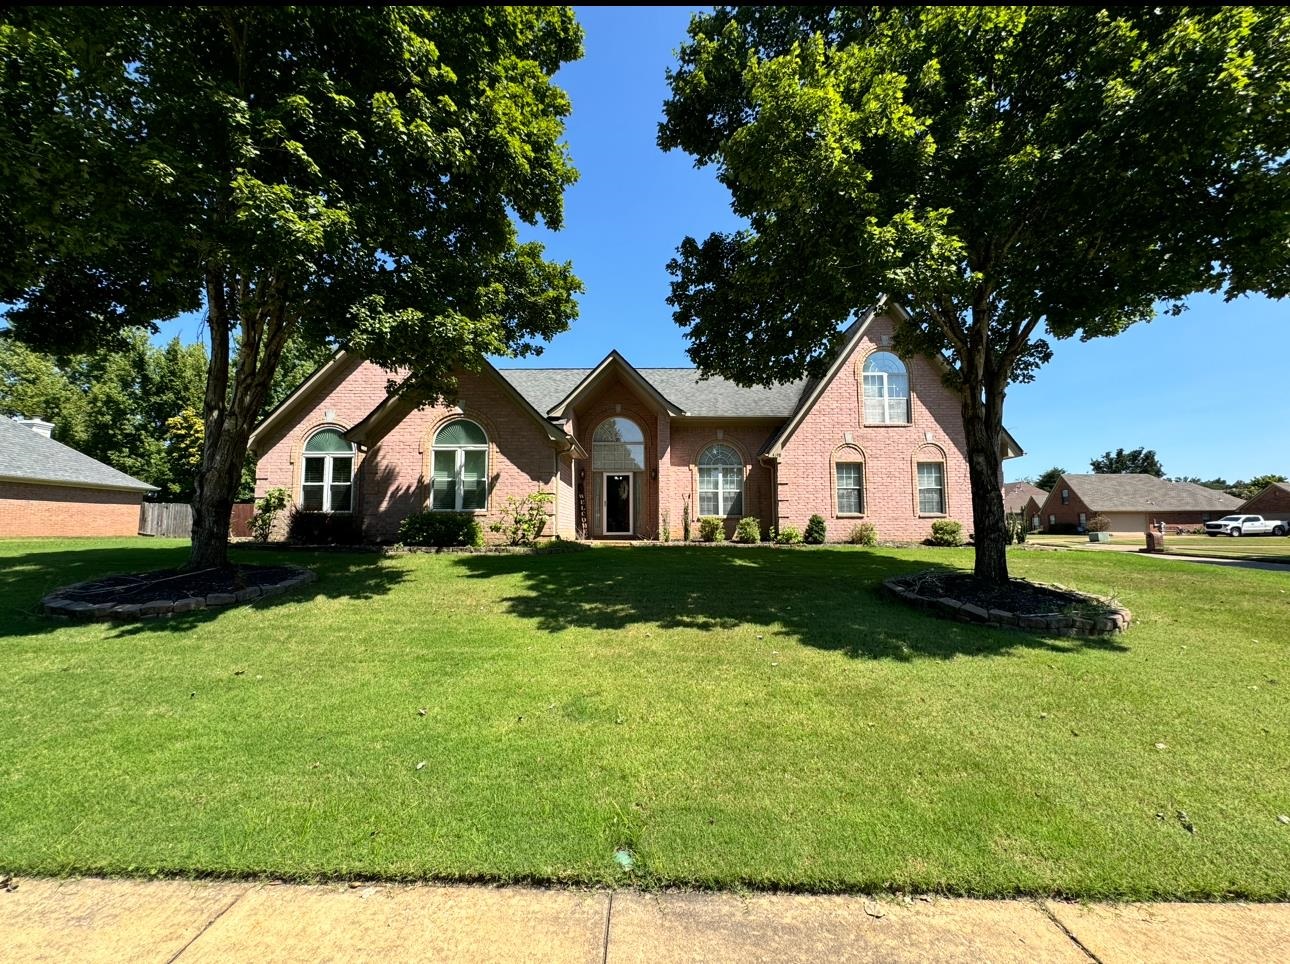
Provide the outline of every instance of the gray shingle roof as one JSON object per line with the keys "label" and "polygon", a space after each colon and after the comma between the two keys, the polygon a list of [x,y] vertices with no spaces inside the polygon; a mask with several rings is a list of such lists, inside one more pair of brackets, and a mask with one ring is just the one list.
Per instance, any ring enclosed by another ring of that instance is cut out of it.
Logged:
{"label": "gray shingle roof", "polygon": [[1065,486],[1078,495],[1093,512],[1121,511],[1226,511],[1236,509],[1242,504],[1240,500],[1228,494],[1193,483],[1171,481],[1144,474],[1068,474],[1063,477]]}
{"label": "gray shingle roof", "polygon": [[[799,381],[767,388],[744,388],[722,378],[700,379],[696,368],[638,368],[637,372],[655,387],[658,392],[683,410],[686,415],[700,417],[745,417],[788,418],[795,409],[807,382]],[[499,373],[509,382],[539,411],[545,413],[568,395],[593,370],[588,368],[563,369],[499,369]]]}
{"label": "gray shingle roof", "polygon": [[0,417],[0,478],[108,489],[150,491],[155,487],[134,478],[50,438],[44,436],[8,418]]}
{"label": "gray shingle roof", "polygon": [[1034,498],[1037,504],[1042,505],[1048,495],[1048,492],[1029,483],[1023,482],[1006,483],[1003,490],[1005,512],[1016,514],[1024,509],[1030,498]]}

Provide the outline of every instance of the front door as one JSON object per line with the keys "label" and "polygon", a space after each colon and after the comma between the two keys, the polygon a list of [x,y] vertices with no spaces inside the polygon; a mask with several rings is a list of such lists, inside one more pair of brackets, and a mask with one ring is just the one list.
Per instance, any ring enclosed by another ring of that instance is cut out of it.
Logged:
{"label": "front door", "polygon": [[632,534],[633,484],[633,476],[629,474],[616,474],[604,473],[604,523],[603,530],[606,535],[628,535]]}

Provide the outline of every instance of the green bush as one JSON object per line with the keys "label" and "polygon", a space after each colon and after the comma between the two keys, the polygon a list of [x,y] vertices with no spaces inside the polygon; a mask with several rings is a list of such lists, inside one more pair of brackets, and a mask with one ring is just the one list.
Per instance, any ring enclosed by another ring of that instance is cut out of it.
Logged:
{"label": "green bush", "polygon": [[808,544],[813,544],[817,545],[822,544],[826,541],[827,530],[824,518],[818,514],[813,514],[809,519],[804,534],[804,542]]}
{"label": "green bush", "polygon": [[739,543],[745,543],[754,544],[760,542],[761,538],[760,523],[756,517],[748,516],[740,519],[736,529],[733,541]]}
{"label": "green bush", "polygon": [[705,542],[723,542],[725,538],[725,527],[723,518],[709,516],[699,518],[699,540]]}
{"label": "green bush", "polygon": [[510,546],[534,545],[540,537],[548,521],[547,507],[553,500],[553,493],[539,490],[522,498],[508,497],[499,511],[501,518],[490,525],[490,531],[504,534]]}
{"label": "green bush", "polygon": [[782,526],[778,531],[774,540],[776,544],[783,545],[797,545],[802,543],[803,539],[800,531],[792,526]]}
{"label": "green bush", "polygon": [[288,542],[305,545],[356,545],[362,542],[361,521],[352,513],[332,513],[301,510],[295,507],[291,514],[288,525]]}
{"label": "green bush", "polygon": [[964,539],[962,526],[960,522],[946,519],[941,519],[933,522],[931,540],[932,544],[937,546],[956,547],[964,545]]}
{"label": "green bush", "polygon": [[399,536],[401,543],[409,546],[454,547],[479,547],[483,545],[483,535],[481,526],[475,517],[468,513],[423,511],[409,516],[400,523]]}
{"label": "green bush", "polygon": [[875,525],[869,522],[864,522],[855,525],[851,531],[848,540],[850,544],[872,547],[877,546],[877,533]]}
{"label": "green bush", "polygon": [[1024,518],[1021,514],[1011,513],[1006,516],[1005,525],[1008,542],[1009,544],[1018,543],[1016,544],[1024,543],[1026,538],[1026,527]]}
{"label": "green bush", "polygon": [[290,493],[286,488],[278,487],[268,489],[263,497],[254,502],[254,513],[250,519],[249,526],[255,539],[262,543],[267,542],[271,535],[274,524],[279,513],[287,507],[291,500]]}

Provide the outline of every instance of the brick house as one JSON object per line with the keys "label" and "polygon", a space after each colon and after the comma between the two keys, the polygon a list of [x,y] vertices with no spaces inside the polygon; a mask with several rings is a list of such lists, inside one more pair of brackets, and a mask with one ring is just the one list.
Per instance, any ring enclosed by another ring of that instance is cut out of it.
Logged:
{"label": "brick house", "polygon": [[1064,474],[1048,495],[1040,510],[1046,532],[1068,532],[1085,531],[1088,521],[1099,514],[1108,518],[1111,533],[1139,534],[1161,522],[1173,526],[1199,527],[1205,522],[1235,511],[1240,505],[1240,500],[1228,494],[1193,483],[1170,481],[1148,474]]}
{"label": "brick house", "polygon": [[1002,491],[1005,513],[1022,517],[1027,529],[1037,531],[1042,525],[1041,508],[1049,493],[1027,482],[1013,482],[1004,484]]}
{"label": "brick house", "polygon": [[[772,526],[804,526],[814,512],[826,518],[829,540],[843,541],[858,522],[873,522],[883,539],[916,541],[927,538],[934,519],[958,519],[970,532],[971,502],[959,400],[941,381],[937,365],[921,357],[901,359],[891,351],[893,328],[905,317],[900,307],[883,302],[853,323],[824,378],[765,388],[744,388],[719,378],[701,380],[695,369],[637,369],[615,351],[592,369],[483,369],[458,374],[457,403],[423,407],[387,389],[405,373],[389,373],[343,352],[308,379],[253,431],[250,448],[257,459],[257,495],[272,487],[286,487],[300,510],[359,513],[366,539],[395,540],[401,519],[422,509],[476,512],[487,530],[506,498],[545,490],[555,493],[547,533],[566,537],[659,538],[665,528],[678,539],[687,502],[692,517],[721,516],[731,534],[740,516],[756,516],[765,532]],[[1003,458],[1023,454],[1013,439],[1006,436]]]}
{"label": "brick house", "polygon": [[1239,507],[1232,511],[1242,514],[1258,514],[1267,519],[1290,520],[1290,483],[1274,483],[1269,485]]}
{"label": "brick house", "polygon": [[49,437],[52,424],[30,418],[18,421],[0,417],[0,538],[39,536],[133,536],[139,532],[140,504],[145,494],[156,489]]}

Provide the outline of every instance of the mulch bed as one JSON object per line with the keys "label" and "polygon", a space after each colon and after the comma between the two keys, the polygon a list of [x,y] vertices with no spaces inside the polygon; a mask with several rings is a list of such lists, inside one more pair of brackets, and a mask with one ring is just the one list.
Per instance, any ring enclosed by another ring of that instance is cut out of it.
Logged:
{"label": "mulch bed", "polygon": [[69,602],[97,603],[108,600],[117,603],[144,604],[160,600],[207,596],[211,594],[235,594],[249,588],[263,589],[283,582],[299,571],[294,567],[274,566],[237,565],[228,567],[185,572],[173,569],[134,574],[115,575],[77,585],[60,591],[58,595]]}
{"label": "mulch bed", "polygon": [[952,598],[962,603],[971,603],[986,610],[1002,610],[1021,615],[1036,615],[1061,613],[1073,606],[1088,605],[1089,597],[1076,593],[1015,579],[1005,586],[993,586],[981,584],[972,575],[960,574],[922,576],[911,588],[915,588],[919,595]]}

